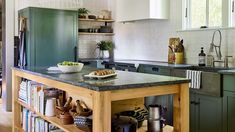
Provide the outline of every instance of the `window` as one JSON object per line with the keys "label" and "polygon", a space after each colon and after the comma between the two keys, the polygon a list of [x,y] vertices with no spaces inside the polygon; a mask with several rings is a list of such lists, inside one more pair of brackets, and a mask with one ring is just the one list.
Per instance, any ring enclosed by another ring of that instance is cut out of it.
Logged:
{"label": "window", "polygon": [[230,16],[230,26],[235,27],[235,14],[234,3],[235,5],[234,0],[230,0],[230,6],[229,6],[231,11]]}
{"label": "window", "polygon": [[205,27],[221,27],[222,25],[222,0],[186,0],[185,2],[186,6],[185,19],[185,27],[188,29],[198,28]]}

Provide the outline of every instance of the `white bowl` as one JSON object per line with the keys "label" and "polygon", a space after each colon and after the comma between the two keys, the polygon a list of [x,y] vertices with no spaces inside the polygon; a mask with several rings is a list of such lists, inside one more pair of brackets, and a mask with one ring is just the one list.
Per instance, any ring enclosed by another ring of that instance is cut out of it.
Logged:
{"label": "white bowl", "polygon": [[72,73],[81,71],[84,65],[83,63],[79,63],[79,65],[72,66],[58,65],[60,64],[57,65],[60,71],[62,71],[64,73]]}

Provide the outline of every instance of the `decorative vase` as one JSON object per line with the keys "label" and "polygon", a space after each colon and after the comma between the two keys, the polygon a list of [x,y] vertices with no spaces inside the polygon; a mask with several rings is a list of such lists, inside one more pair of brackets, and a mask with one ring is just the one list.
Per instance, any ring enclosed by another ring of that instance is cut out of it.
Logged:
{"label": "decorative vase", "polygon": [[100,50],[99,54],[99,58],[103,59],[108,58],[109,58],[109,50]]}

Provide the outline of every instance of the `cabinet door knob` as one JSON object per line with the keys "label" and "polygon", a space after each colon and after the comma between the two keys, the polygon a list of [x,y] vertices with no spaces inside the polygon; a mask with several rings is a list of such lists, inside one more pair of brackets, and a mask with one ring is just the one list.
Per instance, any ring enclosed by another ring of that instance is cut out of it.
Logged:
{"label": "cabinet door knob", "polygon": [[153,66],[152,71],[157,71],[158,73],[159,69],[160,68],[155,67],[154,68]]}
{"label": "cabinet door knob", "polygon": [[200,104],[200,102],[196,102],[193,104],[198,105]]}
{"label": "cabinet door knob", "polygon": [[190,104],[195,104],[195,101],[190,101]]}

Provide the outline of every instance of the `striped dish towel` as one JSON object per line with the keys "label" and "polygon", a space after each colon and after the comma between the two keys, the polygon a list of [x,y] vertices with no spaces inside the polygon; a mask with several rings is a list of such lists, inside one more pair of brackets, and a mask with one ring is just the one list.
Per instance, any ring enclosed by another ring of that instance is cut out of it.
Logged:
{"label": "striped dish towel", "polygon": [[201,74],[202,72],[201,71],[187,70],[186,73],[186,77],[189,79],[191,79],[191,83],[189,83],[189,86],[190,88],[199,89],[201,88]]}

